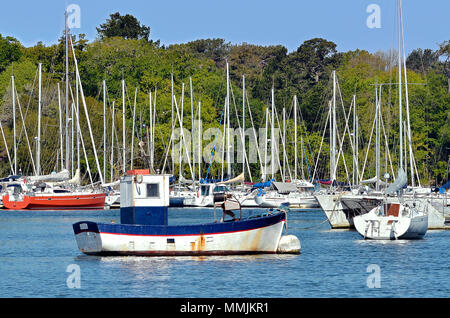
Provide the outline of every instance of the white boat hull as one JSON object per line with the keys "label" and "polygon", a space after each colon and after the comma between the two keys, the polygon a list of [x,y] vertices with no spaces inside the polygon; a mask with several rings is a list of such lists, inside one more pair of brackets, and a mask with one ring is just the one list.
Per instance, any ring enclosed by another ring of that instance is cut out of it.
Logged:
{"label": "white boat hull", "polygon": [[410,239],[421,239],[426,234],[428,227],[428,216],[424,213],[409,211],[406,215],[402,213],[409,210],[401,210],[398,216],[390,215],[380,215],[377,213],[378,207],[370,212],[353,218],[355,227],[358,233],[366,239],[381,240]]}
{"label": "white boat hull", "polygon": [[[201,235],[128,235],[124,233],[109,233],[93,230],[95,231],[87,230],[76,234],[76,239],[78,247],[84,254],[103,255],[140,255],[144,256],[171,255],[217,255],[240,254],[267,253],[277,253],[278,246],[282,233],[285,222],[284,220],[266,227],[226,233],[208,233]],[[89,229],[92,225],[86,223],[85,227]],[[83,228],[83,222],[80,226]]]}

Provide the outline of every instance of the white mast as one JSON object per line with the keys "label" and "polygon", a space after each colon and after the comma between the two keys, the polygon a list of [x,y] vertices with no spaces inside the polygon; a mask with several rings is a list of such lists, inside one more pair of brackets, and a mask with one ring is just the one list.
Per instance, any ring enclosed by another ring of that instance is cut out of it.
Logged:
{"label": "white mast", "polygon": [[[192,77],[190,77],[190,90],[191,108],[191,130],[193,133],[194,129],[194,109],[193,94]],[[194,182],[195,180],[195,154],[194,156],[195,151],[194,147],[195,147],[193,140],[193,138],[191,143],[192,145],[192,163],[194,168],[192,171],[192,178]],[[190,148],[189,151],[191,150]]]}
{"label": "white mast", "polygon": [[353,95],[353,143],[354,147],[353,156],[353,165],[352,182],[353,186],[359,180],[359,176],[357,175],[358,167],[358,149],[357,142],[358,144],[357,130],[357,126],[356,105],[356,95]]}
{"label": "white mast", "polygon": [[112,117],[111,142],[111,148],[110,167],[110,176],[111,184],[113,181],[113,176],[114,152],[114,139],[115,121],[115,101],[113,101],[112,108]]}
{"label": "white mast", "polygon": [[79,118],[80,118],[79,109],[79,85],[76,85],[76,111],[75,109],[76,115],[76,121],[77,119],[76,126],[76,131],[77,151],[77,168],[79,172],[80,170],[81,165],[80,158],[80,138],[81,136]]}
{"label": "white mast", "polygon": [[130,165],[132,171],[134,167],[134,148],[135,130],[136,111],[137,95],[138,89],[136,86],[135,93],[134,103],[133,112],[133,121],[132,125],[131,142],[131,155],[130,153],[131,161]]}
{"label": "white mast", "polygon": [[334,69],[333,74],[333,91],[332,112],[332,131],[331,138],[332,136],[331,153],[331,162],[332,172],[331,177],[330,175],[332,181],[336,180],[336,133],[337,129],[336,114],[336,72]]}
{"label": "white mast", "polygon": [[201,164],[203,160],[203,158],[201,150],[202,146],[201,135],[202,128],[201,117],[201,103],[199,100],[198,113],[198,121],[199,119],[198,127],[198,154],[199,158],[198,163],[198,180],[201,180]]}
{"label": "white mast", "polygon": [[376,156],[376,188],[377,192],[379,190],[380,170],[380,115],[381,85],[380,86],[380,96],[378,93],[378,88],[379,87],[375,86],[376,104]]}
{"label": "white mast", "polygon": [[297,97],[295,94],[294,99],[294,179],[297,180],[297,164],[298,166],[297,153],[298,149],[297,148]]}
{"label": "white mast", "polygon": [[149,94],[149,116],[150,114],[149,123],[150,134],[149,147],[150,163],[150,167],[152,171],[154,170],[153,161],[153,154],[152,156],[153,150],[153,144],[154,140],[153,133],[153,122],[152,101],[152,93],[150,89]]}
{"label": "white mast", "polygon": [[41,173],[40,158],[40,149],[41,143],[40,145],[41,131],[41,113],[42,85],[42,63],[39,63],[39,82],[38,103],[38,131],[36,139],[37,140],[36,155],[36,174],[38,177]]}
{"label": "white mast", "polygon": [[63,142],[62,121],[62,111],[61,100],[60,89],[60,85],[61,84],[57,83],[58,97],[59,115],[59,120],[60,126],[59,124],[60,142],[60,146],[61,158],[60,156],[61,162],[61,170],[65,169],[64,168],[64,163],[63,146],[64,140]]}
{"label": "white mast", "polygon": [[[184,111],[184,92],[185,88],[184,87],[184,83],[182,83],[182,87],[181,104],[181,109],[180,132],[181,132],[180,139],[180,143],[179,162],[179,181],[181,182],[182,173],[183,153],[183,144],[181,141],[185,142],[184,141],[183,123]],[[185,150],[188,151],[188,149]],[[178,107],[177,110],[178,112]]]}
{"label": "white mast", "polygon": [[272,98],[271,117],[271,171],[272,179],[274,179],[275,171],[275,141],[274,134],[275,136],[274,129],[274,89],[272,86]]}
{"label": "white mast", "polygon": [[245,155],[246,151],[245,142],[245,75],[243,75],[243,106],[242,110],[243,112],[242,117],[243,115],[242,122],[243,120],[242,129],[242,161],[243,159],[242,166],[242,174],[243,172],[245,177],[245,160],[246,156]]}
{"label": "white mast", "polygon": [[11,76],[12,82],[12,87],[13,113],[13,136],[14,164],[14,174],[17,175],[17,154],[16,135],[16,113],[15,94],[15,85],[14,76]]}
{"label": "white mast", "polygon": [[[87,107],[82,86],[79,72],[78,67],[78,65],[74,50],[72,41],[71,40],[71,45],[75,67],[76,75],[78,79],[78,82],[80,90],[82,101],[84,108],[86,119],[88,126],[91,141],[95,159],[98,173],[99,173],[100,179],[101,184],[104,184],[103,174],[102,173],[98,159],[95,143],[93,135]],[[77,123],[79,123],[79,119],[77,117]],[[79,131],[79,126],[78,129]]]}
{"label": "white mast", "polygon": [[123,166],[123,170],[122,168],[124,175],[126,172],[126,128],[125,117],[126,113],[125,94],[125,81],[126,80],[122,79],[122,107],[123,105],[122,112],[122,129],[123,135],[122,142],[123,160],[122,164]]}
{"label": "white mast", "polygon": [[285,107],[283,107],[283,167],[282,178],[282,182],[285,182],[286,172],[285,168],[286,162],[286,149],[285,145],[286,139],[286,120]]}
{"label": "white mast", "polygon": [[175,174],[175,143],[173,142],[174,134],[174,114],[174,87],[173,72],[172,70],[171,79],[171,103],[172,109],[171,124],[172,130],[171,134],[172,150],[172,173]]}
{"label": "white mast", "polygon": [[[106,167],[107,163],[106,159],[107,155],[106,142],[107,144],[106,137],[107,139],[106,133],[107,135],[106,128],[106,82],[107,81],[103,80],[103,122],[104,148],[104,154],[103,169],[105,178],[106,180]],[[78,106],[77,104],[77,108],[78,110]]]}
{"label": "white mast", "polygon": [[227,100],[226,104],[227,112],[227,118],[226,133],[227,135],[226,140],[227,138],[226,147],[226,153],[227,171],[228,177],[231,178],[231,167],[230,138],[230,88],[229,71],[229,67],[228,60],[226,65],[227,79]]}
{"label": "white mast", "polygon": [[[406,113],[407,133],[409,149],[410,170],[411,178],[411,186],[413,187],[415,186],[414,173],[414,169],[413,161],[414,163],[412,148],[411,128],[410,125],[409,109],[408,86],[408,82],[407,77],[405,49],[404,37],[403,24],[402,9],[401,0],[400,0],[399,5],[400,24],[401,28],[400,30],[402,39],[403,57],[404,79],[405,85],[405,91],[406,109]],[[405,145],[406,148],[406,142]]]}
{"label": "white mast", "polygon": [[[66,148],[66,157],[65,155],[66,163],[66,170],[69,170],[69,162],[70,164],[69,158],[70,154],[69,139],[69,76],[68,72],[69,64],[69,53],[68,38],[69,34],[68,23],[68,15],[66,10],[65,13],[65,42],[66,50],[65,55],[66,59],[65,72],[65,83],[66,87],[65,90],[66,122],[65,128]],[[40,173],[40,163],[37,170],[38,176]],[[36,159],[39,160],[41,159]]]}
{"label": "white mast", "polygon": [[267,173],[267,163],[268,139],[268,126],[269,110],[267,106],[266,111],[266,116],[265,135],[265,144],[264,163],[264,172],[263,176],[264,181],[266,181]]}
{"label": "white mast", "polygon": [[399,156],[400,168],[403,169],[403,132],[402,128],[403,124],[402,113],[402,81],[401,76],[402,78],[401,71],[401,39],[400,35],[401,23],[401,0],[398,0],[398,71],[399,93],[399,135],[400,147]]}

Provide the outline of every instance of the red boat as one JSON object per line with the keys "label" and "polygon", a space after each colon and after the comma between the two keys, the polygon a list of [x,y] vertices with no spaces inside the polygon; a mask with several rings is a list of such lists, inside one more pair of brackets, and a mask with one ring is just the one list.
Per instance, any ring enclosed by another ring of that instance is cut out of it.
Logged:
{"label": "red boat", "polygon": [[[36,194],[31,196],[26,194],[15,195],[9,195],[7,194],[3,196],[3,204],[6,209],[17,210],[39,209],[40,210],[58,210],[89,209],[103,209],[105,205],[106,193],[73,193],[69,192],[69,193]],[[10,196],[14,199],[10,200]]]}

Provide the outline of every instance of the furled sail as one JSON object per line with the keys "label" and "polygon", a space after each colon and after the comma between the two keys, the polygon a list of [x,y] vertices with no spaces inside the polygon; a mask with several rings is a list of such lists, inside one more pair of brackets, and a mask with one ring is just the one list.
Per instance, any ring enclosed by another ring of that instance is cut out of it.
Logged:
{"label": "furled sail", "polygon": [[59,182],[69,180],[69,171],[67,170],[62,170],[62,171],[48,175],[31,176],[27,177],[27,181],[30,182],[35,182],[39,181],[44,182]]}
{"label": "furled sail", "polygon": [[244,182],[244,173],[241,173],[240,175],[233,179],[228,180],[228,181],[221,182],[218,184],[227,184],[240,183]]}
{"label": "furled sail", "polygon": [[399,170],[397,179],[386,189],[385,194],[389,195],[393,194],[403,188],[404,188],[407,183],[407,176],[403,169],[401,167]]}

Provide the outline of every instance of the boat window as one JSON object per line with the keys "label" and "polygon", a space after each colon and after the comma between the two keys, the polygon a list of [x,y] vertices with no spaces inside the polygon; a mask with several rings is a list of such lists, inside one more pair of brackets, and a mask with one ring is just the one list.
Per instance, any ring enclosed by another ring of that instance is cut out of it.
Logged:
{"label": "boat window", "polygon": [[201,186],[201,195],[204,196],[208,196],[209,194],[209,188],[210,190],[209,186]]}
{"label": "boat window", "polygon": [[159,198],[159,184],[146,184],[147,193],[147,197],[155,198]]}
{"label": "boat window", "polygon": [[226,186],[216,186],[214,189],[214,193],[223,192],[227,192],[228,190]]}

